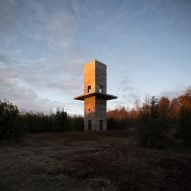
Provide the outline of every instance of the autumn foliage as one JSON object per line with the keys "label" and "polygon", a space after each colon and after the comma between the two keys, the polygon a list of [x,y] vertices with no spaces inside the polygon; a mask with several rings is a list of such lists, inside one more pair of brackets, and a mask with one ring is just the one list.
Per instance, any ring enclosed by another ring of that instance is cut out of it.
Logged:
{"label": "autumn foliage", "polygon": [[[137,103],[136,108],[129,110],[123,107],[107,112],[108,125],[108,129],[125,129],[130,128],[135,129],[135,136],[139,145],[157,148],[164,148],[170,139],[177,139],[186,144],[191,146],[191,88],[188,88],[179,96],[171,100],[165,96],[157,99],[154,97],[146,98],[140,107]],[[83,118],[80,116],[69,116],[65,110],[56,110],[58,112],[47,115],[40,113],[21,113],[16,106],[5,100],[0,102],[0,140],[19,139],[25,134],[30,133],[52,132],[75,131],[83,130]]]}
{"label": "autumn foliage", "polygon": [[118,109],[113,110],[108,112],[108,124],[109,124],[108,128],[112,129],[121,128],[125,129],[126,128],[135,128],[137,140],[140,144],[140,145],[152,147],[159,148],[165,147],[169,140],[173,138],[178,138],[182,141],[187,144],[191,144],[191,88],[187,88],[183,93],[183,94],[171,100],[166,97],[162,97],[158,99],[154,97],[146,98],[144,103],[140,106],[136,107],[136,109],[128,110],[123,107]]}

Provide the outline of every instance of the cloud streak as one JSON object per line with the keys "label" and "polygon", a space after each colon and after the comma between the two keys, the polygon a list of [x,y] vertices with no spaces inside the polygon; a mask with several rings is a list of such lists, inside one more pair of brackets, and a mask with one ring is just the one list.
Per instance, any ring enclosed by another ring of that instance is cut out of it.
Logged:
{"label": "cloud streak", "polygon": [[[188,72],[189,68],[188,60],[190,59],[188,52],[190,45],[185,46],[190,36],[191,29],[190,28],[190,2],[177,0],[169,1],[132,0],[122,1],[103,0],[92,1],[88,0],[80,1],[73,0],[69,1],[51,0],[43,1],[35,0],[31,1],[19,0],[0,1],[0,99],[7,98],[17,104],[22,108],[34,109],[36,111],[45,109],[47,112],[51,107],[67,105],[72,110],[76,102],[72,102],[73,97],[83,92],[83,64],[92,59],[97,59],[107,64],[108,66],[109,85],[111,92],[118,95],[119,99],[113,102],[113,106],[122,103],[132,104],[137,97],[142,97],[149,86],[145,80],[156,68],[156,63],[169,65],[168,68],[174,67],[171,55],[176,56],[176,63],[184,61]],[[154,75],[159,80],[160,75],[154,71]],[[153,91],[154,88],[147,92]],[[181,52],[186,49],[188,51]]]}
{"label": "cloud streak", "polygon": [[[81,88],[79,82],[83,78],[78,74],[82,73],[82,65],[85,60],[83,57],[83,49],[75,43],[75,39],[72,34],[76,29],[77,24],[72,15],[68,13],[67,9],[56,7],[57,9],[49,14],[48,10],[51,9],[51,0],[47,4],[36,1],[29,2],[12,0],[1,2],[0,15],[1,34],[0,41],[3,46],[8,48],[4,49],[0,48],[0,91],[0,99],[6,98],[15,103],[21,108],[27,110],[42,111],[46,111],[46,112],[56,105],[64,106],[61,100],[55,101],[48,100],[47,97],[49,97],[48,92],[56,90],[62,92],[64,96],[73,97]],[[42,93],[47,94],[43,99],[37,92],[45,91]],[[27,25],[27,29],[23,27]]]}

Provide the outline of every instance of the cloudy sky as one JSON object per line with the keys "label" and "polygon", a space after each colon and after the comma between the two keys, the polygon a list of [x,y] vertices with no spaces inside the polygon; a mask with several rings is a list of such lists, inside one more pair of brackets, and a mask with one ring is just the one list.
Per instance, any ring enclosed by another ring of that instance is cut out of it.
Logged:
{"label": "cloudy sky", "polygon": [[0,100],[5,98],[18,106],[20,110],[28,111],[51,112],[58,108],[63,108],[72,114],[83,114],[83,103],[72,99],[83,92],[83,64],[91,60],[96,59],[106,64],[108,71],[108,93],[119,96],[117,100],[109,101],[108,106],[110,109],[121,106],[132,107],[136,99],[143,100],[145,95],[166,96],[172,97],[175,96],[191,84],[191,0],[186,0],[78,0],[0,0]]}

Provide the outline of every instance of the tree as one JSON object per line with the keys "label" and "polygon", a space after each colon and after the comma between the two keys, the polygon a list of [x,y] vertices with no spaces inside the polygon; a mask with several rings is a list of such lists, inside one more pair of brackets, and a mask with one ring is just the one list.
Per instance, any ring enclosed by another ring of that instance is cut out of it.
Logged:
{"label": "tree", "polygon": [[177,132],[180,136],[185,142],[186,143],[191,144],[191,88],[189,88],[182,94],[184,95],[179,96],[178,99],[180,105],[179,116],[179,122],[177,130]]}
{"label": "tree", "polygon": [[150,100],[146,99],[146,100],[139,112],[138,121],[138,125],[136,129],[136,136],[138,141],[140,145],[149,147],[160,148],[164,147],[166,142],[166,136],[167,126],[166,121],[162,118],[160,113],[159,110],[158,100],[153,96]]}
{"label": "tree", "polygon": [[130,119],[129,118],[129,111],[124,107],[120,107],[122,108],[117,109],[107,112],[107,123],[108,129],[125,129],[133,125],[132,124],[132,123]]}
{"label": "tree", "polygon": [[56,113],[55,118],[56,131],[60,132],[64,131],[68,131],[70,127],[69,124],[70,126],[69,122],[69,118],[67,112],[63,111],[65,110],[63,108],[61,112],[59,109],[58,109]]}
{"label": "tree", "polygon": [[19,117],[19,111],[17,107],[11,103],[5,100],[3,101],[0,100],[0,140],[5,140],[3,139],[9,140],[7,139],[11,140],[12,139],[17,140],[21,138],[23,134],[23,131],[20,122]]}
{"label": "tree", "polygon": [[168,98],[166,97],[161,97],[159,100],[158,105],[160,114],[165,118],[168,118],[169,117],[170,107],[170,102]]}
{"label": "tree", "polygon": [[177,123],[179,115],[180,105],[178,99],[179,98],[176,98],[172,99],[172,100],[170,104],[170,113],[171,123],[172,121],[174,125],[177,125]]}

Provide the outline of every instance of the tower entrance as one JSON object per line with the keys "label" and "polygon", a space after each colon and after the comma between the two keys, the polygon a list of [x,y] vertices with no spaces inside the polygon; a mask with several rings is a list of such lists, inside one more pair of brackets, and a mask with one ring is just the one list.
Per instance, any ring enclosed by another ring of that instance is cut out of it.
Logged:
{"label": "tower entrance", "polygon": [[91,130],[92,128],[92,120],[88,120],[88,130]]}

